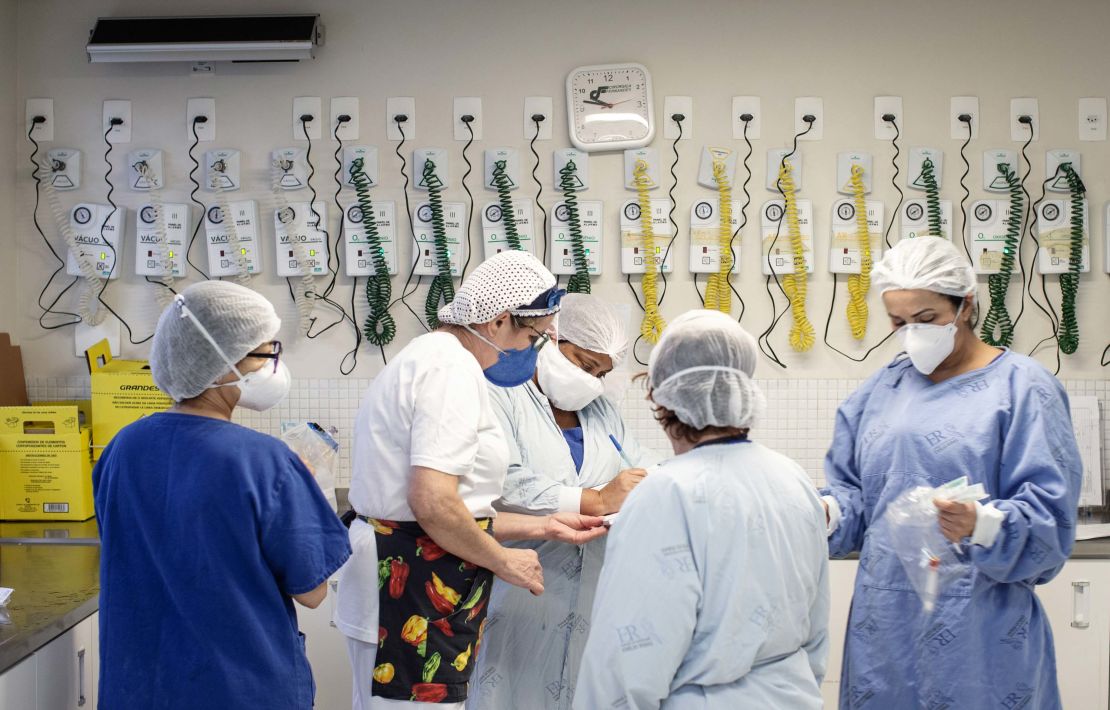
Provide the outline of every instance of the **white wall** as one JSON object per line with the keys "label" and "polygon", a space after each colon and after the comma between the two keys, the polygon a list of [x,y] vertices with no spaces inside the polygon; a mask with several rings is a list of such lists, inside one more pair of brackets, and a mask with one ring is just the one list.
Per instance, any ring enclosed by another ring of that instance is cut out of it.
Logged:
{"label": "white wall", "polygon": [[[11,136],[15,134],[19,120],[22,116],[22,108],[16,100],[17,58],[16,43],[17,34],[16,11],[16,0],[3,0],[0,4],[0,84],[0,105],[7,107],[0,114],[0,136]],[[0,311],[0,332],[11,332],[16,324],[17,291],[15,278],[16,270],[15,246],[19,242],[14,219],[0,229],[0,269],[0,298],[5,305]],[[16,172],[16,143],[12,140],[0,140],[0,214],[13,215]]]}
{"label": "white wall", "polygon": [[[1041,137],[1032,145],[1030,189],[1038,194],[1047,148],[1082,149],[1084,176],[1092,201],[1093,268],[1081,288],[1082,349],[1066,359],[1062,377],[1103,377],[1097,360],[1108,339],[1103,211],[1110,185],[1110,146],[1077,141],[1076,100],[1107,94],[1104,28],[1110,25],[1110,5],[1103,0],[1051,3],[1028,0],[939,0],[929,4],[856,0],[837,2],[632,2],[392,1],[257,2],[204,0],[162,10],[137,0],[70,2],[38,0],[19,2],[18,98],[8,113],[22,117],[26,97],[55,98],[56,142],[85,150],[84,189],[65,198],[104,201],[100,101],[118,97],[133,101],[133,142],[113,154],[118,177],[126,150],[150,146],[164,148],[172,181],[166,199],[187,196],[185,100],[192,95],[217,99],[217,141],[201,147],[235,147],[243,151],[245,194],[265,200],[268,194],[267,157],[270,149],[291,144],[291,96],[309,95],[329,97],[356,94],[361,100],[362,142],[380,146],[384,181],[374,197],[402,202],[397,164],[385,135],[385,99],[389,96],[416,96],[418,136],[405,147],[438,146],[451,150],[451,199],[461,199],[462,162],[450,129],[452,96],[482,96],[486,135],[469,154],[480,165],[482,148],[509,144],[525,151],[521,101],[526,94],[555,96],[555,140],[540,143],[546,206],[552,204],[550,150],[567,145],[563,81],[575,65],[622,60],[642,61],[653,71],[659,120],[665,95],[691,95],[695,102],[692,140],[681,144],[677,214],[685,247],[691,200],[713,195],[695,184],[697,154],[704,143],[736,145],[728,119],[732,95],[752,94],[763,97],[763,137],[754,143],[751,221],[770,193],[763,188],[766,150],[786,145],[791,136],[794,96],[824,97],[824,140],[803,144],[805,180],[801,196],[814,200],[819,245],[827,243],[828,210],[835,196],[835,154],[848,148],[874,152],[879,197],[892,209],[896,197],[889,185],[890,144],[873,139],[873,96],[902,95],[905,105],[903,154],[912,145],[931,145],[945,150],[943,197],[959,202],[959,143],[948,135],[949,96],[971,94],[981,98],[982,126],[970,149],[972,199],[985,196],[979,188],[982,150],[1016,146],[1006,129],[1011,96],[1040,98]],[[88,65],[82,48],[97,15],[128,15],[320,11],[328,37],[316,61],[294,65],[218,65],[215,76],[193,77],[185,65]],[[71,333],[38,331],[34,299],[47,273],[48,256],[30,226],[31,182],[23,167],[18,168],[18,326],[30,376],[79,375],[83,363],[72,356]],[[619,270],[615,207],[632,194],[622,189],[620,154],[593,156],[589,198],[605,200],[608,217],[606,272],[594,290],[621,303],[633,302]],[[791,369],[761,366],[760,377],[856,377],[866,375],[893,352],[885,349],[864,365],[849,363],[820,345],[804,356],[789,352],[785,320],[772,341]],[[154,288],[135,277],[129,249],[123,279],[108,288],[108,299],[126,313],[139,335],[151,333],[156,317]],[[289,343],[294,371],[302,376],[332,377],[353,336],[338,328],[315,342]],[[763,279],[757,272],[757,240],[751,227],[744,233],[743,270],[737,284],[749,306],[743,323],[756,333],[765,329],[770,314]],[[669,318],[698,305],[681,247],[663,312]],[[832,282],[822,248],[811,284],[809,314],[821,334]],[[316,186],[323,199],[331,196],[334,141],[315,143]],[[1026,315],[1016,344],[1025,351],[1049,332],[1040,314]],[[256,282],[292,322],[293,314],[283,282],[268,274]],[[843,309],[846,299],[842,282],[831,335],[842,348],[851,346]],[[403,307],[394,308],[401,330],[393,353],[419,330]],[[877,296],[872,295],[871,343],[885,332]],[[373,376],[380,362],[365,349],[357,375]],[[24,162],[30,147],[9,121],[5,125]],[[272,231],[263,238],[266,269],[273,270]],[[116,188],[117,202],[134,207],[141,196]],[[347,301],[351,282],[343,276],[337,295]],[[125,347],[124,355],[145,356],[146,347]],[[666,157],[670,145],[660,137],[655,144]],[[410,301],[421,311],[423,290]],[[494,195],[477,187],[480,202]]]}

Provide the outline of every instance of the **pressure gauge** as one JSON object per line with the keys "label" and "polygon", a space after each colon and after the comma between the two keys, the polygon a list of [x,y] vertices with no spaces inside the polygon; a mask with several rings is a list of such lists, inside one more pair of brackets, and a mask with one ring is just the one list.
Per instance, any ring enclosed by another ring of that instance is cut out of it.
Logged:
{"label": "pressure gauge", "polygon": [[571,143],[582,151],[620,150],[643,147],[652,141],[655,131],[651,77],[646,67],[637,63],[621,63],[578,67],[569,73],[566,82],[568,117]]}

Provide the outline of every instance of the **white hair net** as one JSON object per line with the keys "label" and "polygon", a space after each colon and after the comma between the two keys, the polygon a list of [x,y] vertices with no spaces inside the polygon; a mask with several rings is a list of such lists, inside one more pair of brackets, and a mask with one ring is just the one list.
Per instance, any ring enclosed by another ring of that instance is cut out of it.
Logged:
{"label": "white hair net", "polygon": [[558,337],[584,349],[611,356],[614,367],[623,359],[628,345],[625,324],[620,315],[612,305],[597,296],[586,294],[567,294],[562,301],[558,322]]}
{"label": "white hair net", "polygon": [[910,290],[921,289],[947,295],[962,297],[976,290],[976,279],[974,271],[966,257],[948,239],[932,236],[923,236],[915,238],[905,238],[885,253],[880,261],[874,266],[871,277],[874,288],[881,294],[891,290]]}
{"label": "white hair net", "polygon": [[559,311],[558,293],[552,292],[553,302],[535,303],[538,297],[554,288],[557,280],[538,259],[527,252],[511,250],[502,252],[486,260],[465,279],[452,302],[443,306],[438,313],[439,320],[444,324],[464,325],[488,323],[507,311],[523,316],[545,316]]}
{"label": "white hair net", "polygon": [[162,313],[155,331],[150,358],[150,365],[154,383],[177,402],[197,396],[230,370],[229,366],[203,334],[198,326],[185,312],[186,307],[202,325],[231,362],[236,363],[261,344],[274,339],[282,325],[271,303],[257,292],[237,284],[223,281],[205,281],[185,288]]}
{"label": "white hair net", "polygon": [[720,311],[696,310],[682,315],[670,324],[650,356],[648,374],[654,402],[673,412],[681,422],[696,429],[702,429],[708,426],[750,428],[766,406],[764,396],[752,378],[758,358],[756,340],[733,319]]}

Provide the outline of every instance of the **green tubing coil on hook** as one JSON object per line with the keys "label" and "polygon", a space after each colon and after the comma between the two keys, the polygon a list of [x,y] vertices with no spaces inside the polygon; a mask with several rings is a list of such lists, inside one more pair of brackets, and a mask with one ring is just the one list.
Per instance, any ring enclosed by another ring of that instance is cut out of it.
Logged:
{"label": "green tubing coil on hook", "polygon": [[921,181],[924,186],[930,235],[943,238],[941,211],[939,197],[939,191],[934,170],[935,166],[931,159],[925,158],[922,164]]}
{"label": "green tubing coil on hook", "polygon": [[440,306],[453,302],[455,295],[444,218],[442,194],[443,184],[435,172],[436,166],[432,160],[425,160],[422,173],[424,183],[428,188],[428,201],[432,215],[435,257],[438,273],[432,280],[425,303],[425,318],[429,327],[435,329],[439,327],[438,313]]}
{"label": "green tubing coil on hook", "polygon": [[1069,186],[1071,211],[1070,218],[1070,256],[1068,272],[1060,275],[1060,282],[1062,295],[1059,343],[1061,351],[1067,354],[1075,353],[1079,345],[1079,329],[1076,310],[1076,301],[1082,264],[1082,250],[1084,235],[1084,208],[1085,186],[1070,162],[1061,163],[1060,167]]}
{"label": "green tubing coil on hook", "polygon": [[510,180],[505,171],[507,161],[499,160],[494,162],[493,181],[497,191],[502,217],[503,226],[506,242],[511,250],[521,250],[522,246],[517,229],[514,210],[510,194]]}
{"label": "green tubing coil on hook", "polygon": [[568,214],[567,221],[570,234],[575,273],[569,278],[566,291],[570,293],[582,293],[589,294],[591,290],[587,259],[581,227],[576,196],[576,166],[573,160],[568,160],[566,164],[560,171],[560,188],[563,192],[564,202]]}
{"label": "green tubing coil on hook", "polygon": [[1005,180],[1010,194],[1010,210],[1006,223],[1007,229],[1003,247],[1002,261],[999,272],[988,277],[988,285],[990,297],[990,307],[984,319],[980,338],[989,345],[1009,347],[1012,343],[1014,335],[1014,327],[1006,306],[1006,295],[1011,279],[1016,258],[1020,248],[1020,236],[1024,204],[1023,194],[1019,179],[1009,164],[999,163],[996,167]]}
{"label": "green tubing coil on hook", "polygon": [[388,310],[392,295],[390,278],[369,192],[370,180],[364,169],[364,160],[360,157],[353,161],[349,171],[354,185],[367,242],[375,272],[367,278],[365,293],[370,311],[364,322],[363,333],[369,343],[380,347],[391,343],[396,334],[396,323]]}

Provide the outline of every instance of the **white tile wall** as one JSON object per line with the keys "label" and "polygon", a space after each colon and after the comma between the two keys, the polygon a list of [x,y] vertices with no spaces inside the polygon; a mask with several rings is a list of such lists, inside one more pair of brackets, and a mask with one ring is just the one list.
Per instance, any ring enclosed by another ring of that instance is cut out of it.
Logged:
{"label": "white tile wall", "polygon": [[[830,443],[836,408],[861,382],[853,379],[771,379],[758,381],[768,400],[768,411],[753,433],[754,438],[796,460],[819,485],[823,484],[823,458]],[[337,428],[341,447],[341,460],[336,482],[345,486],[349,478],[350,434],[361,397],[370,379],[295,379],[288,400],[266,413],[237,410],[236,422],[277,436],[283,421],[308,420]],[[633,383],[626,390],[621,403],[627,426],[641,442],[661,453],[670,453],[669,444],[653,417],[640,385]],[[1093,395],[1099,398],[1102,415],[1102,467],[1104,479],[1110,486],[1110,380],[1064,380],[1065,386],[1070,395]],[[88,377],[36,378],[28,381],[28,392],[32,401],[89,398]]]}

